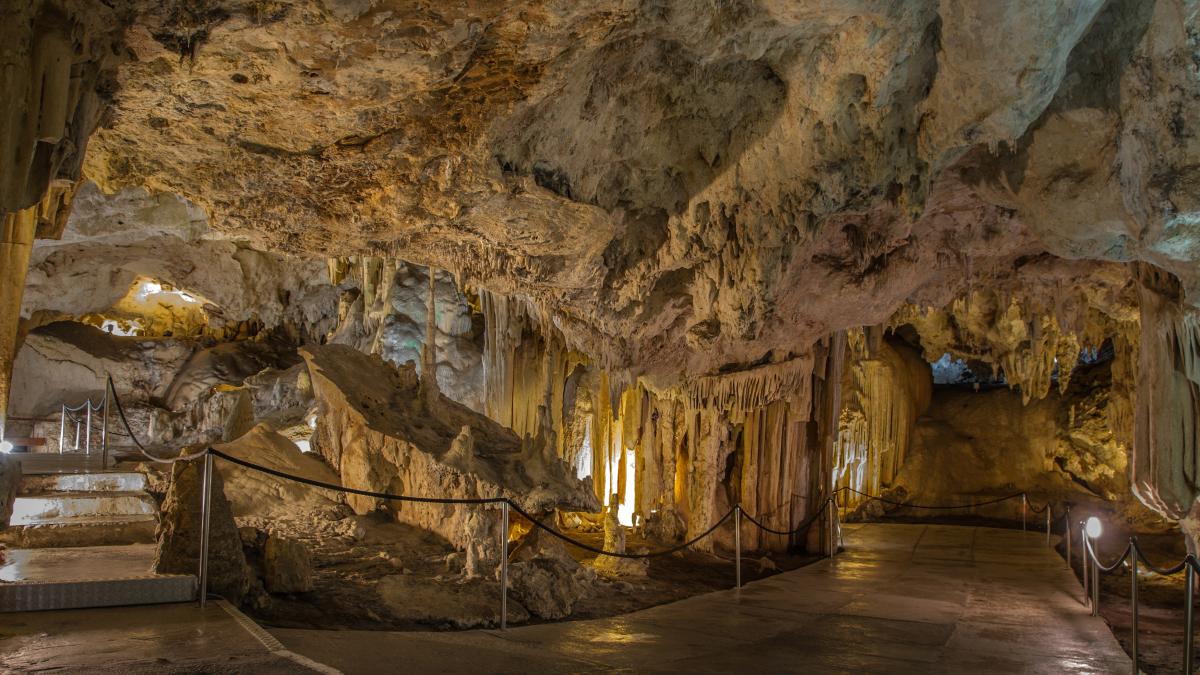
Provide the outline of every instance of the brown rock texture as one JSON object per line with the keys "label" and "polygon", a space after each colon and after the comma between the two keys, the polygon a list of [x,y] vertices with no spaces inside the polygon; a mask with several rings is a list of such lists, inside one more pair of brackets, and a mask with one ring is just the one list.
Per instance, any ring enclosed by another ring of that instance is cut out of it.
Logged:
{"label": "brown rock texture", "polygon": [[[737,502],[779,527],[800,520],[822,502],[838,462],[873,461],[872,480],[892,480],[927,397],[913,358],[879,347],[888,329],[933,362],[946,354],[1004,377],[1030,408],[1068,387],[1079,352],[1112,344],[1114,382],[1105,415],[1114,438],[1096,451],[1115,472],[1117,446],[1130,453],[1130,488],[1150,507],[1172,519],[1192,513],[1197,495],[1195,412],[1195,331],[1200,283],[1200,106],[1196,105],[1197,14],[1190,0],[999,3],[924,0],[878,3],[840,0],[590,3],[482,0],[460,5],[304,0],[117,0],[97,7],[71,0],[39,0],[17,8],[0,32],[0,90],[10,95],[0,135],[1,186],[0,409],[5,409],[19,334],[53,319],[141,318],[158,337],[180,328],[223,341],[270,328],[306,344],[333,342],[403,363],[419,353],[468,384],[442,387],[442,375],[422,372],[423,381],[517,432],[503,436],[435,397],[379,395],[406,422],[380,432],[383,410],[366,411],[314,368],[313,386],[326,409],[319,446],[345,479],[378,487],[429,480],[403,458],[451,455],[469,475],[480,452],[519,456],[537,470],[565,461],[564,480],[591,474],[595,498],[616,494],[630,517],[701,531]],[[144,276],[196,292],[203,301],[188,309],[130,304],[129,292]],[[65,217],[76,195],[81,209],[143,209],[137,222],[70,229]],[[417,372],[382,370],[399,392],[413,388]],[[754,534],[749,546],[782,547],[790,543]],[[415,410],[431,415],[433,430],[414,427]],[[29,302],[17,314],[30,262]]]}
{"label": "brown rock texture", "polygon": [[[157,536],[157,548],[153,568],[157,573],[198,574],[201,545],[202,520],[200,507],[203,481],[203,459],[174,463],[171,482],[162,506]],[[213,471],[208,568],[208,589],[234,603],[240,603],[250,589],[252,573],[246,562],[240,538],[229,502],[226,498],[220,467]]]}
{"label": "brown rock texture", "polygon": [[[546,444],[523,442],[515,434],[491,420],[435,392],[427,398],[412,367],[396,369],[378,358],[341,345],[303,349],[321,417],[317,431],[320,451],[347,487],[417,497],[476,499],[507,497],[532,514],[544,514],[556,508],[596,512],[599,508],[588,484],[575,478]],[[345,501],[360,515],[383,508],[398,520],[436,532],[467,553],[467,572],[474,574],[495,570],[499,519],[496,506],[412,503],[348,494]]]}

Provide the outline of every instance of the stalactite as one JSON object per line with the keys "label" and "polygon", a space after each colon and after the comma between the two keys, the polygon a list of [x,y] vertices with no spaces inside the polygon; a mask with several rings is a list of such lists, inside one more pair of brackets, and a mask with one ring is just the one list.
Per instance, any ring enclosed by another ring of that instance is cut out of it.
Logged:
{"label": "stalactite", "polygon": [[[883,342],[872,352],[863,339],[856,335],[849,341],[852,347],[848,365],[834,458],[834,484],[877,495],[893,481],[905,458],[917,418],[930,402],[931,378],[928,365],[906,347]],[[846,496],[851,506],[862,501],[862,496],[851,494]]]}
{"label": "stalactite", "polygon": [[[422,355],[421,381],[422,393],[428,401],[436,401],[440,393],[437,381],[437,366],[438,362],[436,340],[437,315],[436,300],[436,271],[432,266],[427,269],[428,277],[428,292],[426,304],[426,327]],[[393,284],[388,283],[389,290]],[[386,295],[390,298],[390,291]]]}
{"label": "stalactite", "polygon": [[730,411],[732,420],[740,420],[747,411],[790,396],[807,401],[811,395],[811,380],[813,364],[811,355],[805,355],[780,363],[770,364],[747,370],[726,374],[701,377],[684,387],[687,403],[694,409],[712,407]]}
{"label": "stalactite", "polygon": [[[1137,277],[1141,316],[1141,331],[1138,349],[1138,371],[1134,413],[1134,436],[1131,479],[1133,491],[1142,502],[1169,518],[1180,519],[1194,512],[1200,490],[1200,318],[1195,311],[1181,306],[1182,290],[1174,277],[1149,266],[1139,266]],[[1200,530],[1194,516],[1182,524],[1194,550]]]}
{"label": "stalactite", "polygon": [[[547,312],[521,299],[478,289],[485,328],[486,406],[489,416],[524,436],[533,435],[540,424],[553,431],[560,456],[576,465],[576,457],[566,454],[590,447],[590,472],[596,497],[608,506],[615,495],[621,522],[642,524],[678,537],[702,531],[739,500],[774,527],[788,528],[821,504],[809,493],[827,493],[828,485],[819,478],[828,475],[837,402],[827,400],[841,384],[826,380],[841,369],[841,336],[787,361],[700,378],[678,390],[652,391],[627,372],[606,370],[568,347]],[[756,533],[746,545],[779,550],[792,543],[781,537],[760,538]],[[726,473],[730,459],[739,462],[741,478],[735,481]],[[724,532],[715,539],[717,546],[731,546]]]}

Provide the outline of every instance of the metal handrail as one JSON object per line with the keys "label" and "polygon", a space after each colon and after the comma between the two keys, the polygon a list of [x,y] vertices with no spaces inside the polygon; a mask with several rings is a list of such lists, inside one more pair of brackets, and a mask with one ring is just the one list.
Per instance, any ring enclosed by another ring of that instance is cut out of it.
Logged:
{"label": "metal handrail", "polygon": [[1184,665],[1183,672],[1187,675],[1192,675],[1194,671],[1193,657],[1194,637],[1194,610],[1195,578],[1200,572],[1200,564],[1192,554],[1188,554],[1181,562],[1169,568],[1160,568],[1149,562],[1139,544],[1136,536],[1130,536],[1128,545],[1116,560],[1108,564],[1100,564],[1092,543],[1081,521],[1080,525],[1084,543],[1083,560],[1085,598],[1090,597],[1092,616],[1099,616],[1099,590],[1101,573],[1110,574],[1126,563],[1130,571],[1131,582],[1131,653],[1133,674],[1138,674],[1139,648],[1139,606],[1138,593],[1139,559],[1151,573],[1161,576],[1170,576],[1186,570],[1185,588]]}
{"label": "metal handrail", "polygon": [[[99,402],[93,402],[90,397],[78,405],[70,406],[65,403],[60,404],[60,421],[59,454],[65,454],[67,419],[74,423],[73,451],[79,449],[81,435],[84,440],[84,454],[92,455],[93,412],[102,412],[100,431],[100,451],[102,455],[103,466],[108,467],[108,442],[109,396],[112,380],[106,372],[105,392]],[[82,419],[73,414],[84,410],[85,414]]]}

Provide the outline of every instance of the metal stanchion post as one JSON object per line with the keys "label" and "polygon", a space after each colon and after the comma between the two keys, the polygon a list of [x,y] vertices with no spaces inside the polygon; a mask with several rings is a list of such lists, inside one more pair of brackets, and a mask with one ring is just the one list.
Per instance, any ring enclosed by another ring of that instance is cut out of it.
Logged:
{"label": "metal stanchion post", "polygon": [[1130,550],[1131,594],[1130,598],[1131,606],[1131,645],[1132,671],[1133,675],[1138,675],[1138,553],[1136,547],[1136,537],[1130,537]]}
{"label": "metal stanchion post", "polygon": [[1026,523],[1027,507],[1027,499],[1025,494],[1023,492],[1022,497],[1022,532],[1027,531]]}
{"label": "metal stanchion post", "polygon": [[1067,569],[1070,569],[1070,504],[1067,504],[1067,514],[1063,516],[1064,521],[1063,529],[1067,535]]}
{"label": "metal stanchion post", "polygon": [[838,493],[835,492],[832,498],[834,507],[833,511],[834,519],[834,532],[835,552],[840,550],[841,541],[840,532],[840,525],[842,521],[842,518],[839,510],[840,506],[838,498]]}
{"label": "metal stanchion post", "polygon": [[75,428],[74,446],[73,450],[78,450],[81,432],[81,423],[77,418],[75,423],[76,429]]}
{"label": "metal stanchion post", "polygon": [[736,588],[740,589],[742,584],[741,547],[741,520],[742,512],[740,504],[735,506],[735,548]]}
{"label": "metal stanchion post", "polygon": [[1089,606],[1091,601],[1090,587],[1089,582],[1089,562],[1087,552],[1086,534],[1084,526],[1081,522],[1081,540],[1082,544],[1081,553],[1081,568],[1082,572],[1085,606]]}
{"label": "metal stanchion post", "polygon": [[201,608],[205,608],[207,595],[209,542],[210,534],[211,494],[213,462],[212,454],[205,454],[204,458],[201,502],[201,538],[199,588],[199,603]]}
{"label": "metal stanchion post", "polygon": [[827,501],[827,520],[829,540],[829,557],[835,557],[837,550],[836,535],[835,531],[836,527],[834,519],[836,514],[834,512],[836,507],[833,499],[831,496]]}
{"label": "metal stanchion post", "polygon": [[1093,542],[1089,540],[1086,544],[1091,560],[1092,592],[1092,616],[1099,616],[1099,602],[1100,574],[1097,556],[1093,546]]}
{"label": "metal stanchion post", "polygon": [[61,455],[64,451],[65,441],[66,406],[65,403],[61,405],[60,432],[60,436],[59,451]]}
{"label": "metal stanchion post", "polygon": [[106,377],[105,392],[103,400],[103,411],[101,433],[102,459],[102,468],[108,469],[108,443],[109,402],[110,390],[109,381]]}
{"label": "metal stanchion post", "polygon": [[91,429],[92,427],[92,406],[90,398],[86,401],[86,413],[85,420],[86,418],[85,445],[85,453],[90,454]]}
{"label": "metal stanchion post", "polygon": [[1051,547],[1051,515],[1052,509],[1050,503],[1047,503],[1046,508],[1046,521],[1045,525],[1046,533],[1046,543],[1047,547]]}
{"label": "metal stanchion post", "polygon": [[500,630],[506,630],[507,616],[508,559],[507,540],[509,525],[509,503],[505,500],[501,505],[500,559],[501,565],[500,575],[501,595]]}
{"label": "metal stanchion post", "polygon": [[1184,568],[1187,575],[1185,585],[1185,621],[1184,652],[1185,656],[1184,671],[1185,675],[1193,675],[1193,644],[1194,622],[1193,610],[1194,598],[1194,580],[1196,572],[1191,564],[1185,564]]}

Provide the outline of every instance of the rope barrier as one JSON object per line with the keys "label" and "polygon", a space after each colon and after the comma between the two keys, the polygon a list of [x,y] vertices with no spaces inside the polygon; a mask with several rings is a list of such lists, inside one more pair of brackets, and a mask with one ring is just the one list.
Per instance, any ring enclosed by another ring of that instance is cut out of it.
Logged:
{"label": "rope barrier", "polygon": [[[509,498],[504,497],[482,498],[440,498],[403,495],[352,488],[298,476],[235,457],[214,448],[207,448],[209,454],[243,467],[280,478],[324,489],[386,500],[440,504],[472,504],[477,505],[507,503],[511,509],[531,522],[535,527],[565,542],[584,550],[600,555],[631,559],[642,559],[670,555],[689,547],[713,533],[733,515],[737,507],[729,510],[704,532],[685,542],[664,550],[644,553],[630,553],[607,551],[577,540],[540,521]],[[783,532],[766,527],[743,511],[743,515],[761,529],[774,534],[793,534],[806,528],[829,507],[827,503],[796,530]]]}
{"label": "rope barrier", "polygon": [[209,446],[205,451],[200,452],[198,456],[207,453],[243,467],[295,482],[301,483],[324,489],[349,493],[367,497],[396,501],[439,504],[493,504],[510,501],[503,497],[466,499],[456,498],[446,498],[418,497],[371,491],[347,487],[290,474],[234,457]]}
{"label": "rope barrier", "polygon": [[1087,551],[1091,556],[1093,561],[1098,569],[1106,574],[1114,571],[1120,567],[1133,552],[1132,544],[1128,544],[1122,553],[1112,564],[1106,565],[1100,562],[1090,540],[1092,537],[1085,537],[1085,544]]}
{"label": "rope barrier", "polygon": [[565,542],[582,549],[601,555],[612,557],[630,559],[645,559],[670,555],[687,548],[698,542],[711,534],[731,517],[736,509],[730,509],[719,520],[706,530],[692,539],[673,547],[661,551],[642,553],[628,553],[607,551],[576,540],[535,519],[529,514],[509,500],[505,499],[513,510],[532,522],[534,526],[551,535]]}
{"label": "rope barrier", "polygon": [[784,536],[791,536],[807,529],[829,508],[831,501],[825,500],[823,506],[797,527],[791,530],[782,531],[773,529],[764,525],[743,510],[742,515],[761,530],[772,534]]}
{"label": "rope barrier", "polygon": [[1131,545],[1136,556],[1146,567],[1154,573],[1161,576],[1172,576],[1182,571],[1189,565],[1189,561],[1187,557],[1182,561],[1174,566],[1169,568],[1160,568],[1151,563],[1146,557],[1137,541],[1136,537],[1131,538]]}

